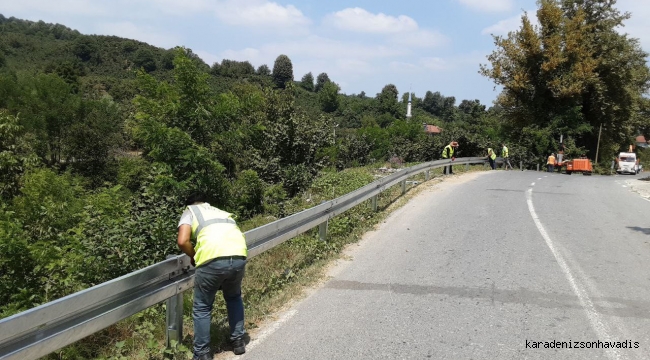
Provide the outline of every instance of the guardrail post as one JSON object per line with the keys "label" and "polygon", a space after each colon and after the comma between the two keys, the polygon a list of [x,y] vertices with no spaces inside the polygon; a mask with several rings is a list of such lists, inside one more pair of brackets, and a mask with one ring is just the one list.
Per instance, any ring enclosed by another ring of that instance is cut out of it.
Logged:
{"label": "guardrail post", "polygon": [[466,165],[465,163],[465,170],[468,171],[469,171],[470,166],[468,162]]}
{"label": "guardrail post", "polygon": [[428,181],[430,178],[430,170],[426,170],[425,175],[425,181]]}
{"label": "guardrail post", "polygon": [[[167,349],[171,349],[173,340],[178,344],[179,344],[183,337],[182,333],[183,325],[183,293],[178,293],[177,295],[173,296],[166,300],[166,345]],[[167,258],[175,257],[175,255],[169,255]]]}
{"label": "guardrail post", "polygon": [[404,195],[406,191],[406,180],[402,180],[404,181],[401,181],[401,191],[402,195]]}
{"label": "guardrail post", "polygon": [[523,171],[523,163],[524,162],[520,161],[520,170]]}
{"label": "guardrail post", "polygon": [[319,239],[322,241],[326,241],[327,234],[328,222],[330,220],[327,220],[319,225]]}
{"label": "guardrail post", "polygon": [[372,210],[376,212],[378,208],[378,195],[374,195],[372,198]]}

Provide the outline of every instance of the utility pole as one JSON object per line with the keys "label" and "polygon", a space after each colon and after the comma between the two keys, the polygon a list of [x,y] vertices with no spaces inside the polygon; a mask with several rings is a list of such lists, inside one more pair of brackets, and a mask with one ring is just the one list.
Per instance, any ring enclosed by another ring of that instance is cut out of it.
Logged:
{"label": "utility pole", "polygon": [[602,130],[602,124],[601,122],[600,127],[598,139],[597,148],[595,159],[595,164],[599,163],[598,162],[599,146],[601,138]]}

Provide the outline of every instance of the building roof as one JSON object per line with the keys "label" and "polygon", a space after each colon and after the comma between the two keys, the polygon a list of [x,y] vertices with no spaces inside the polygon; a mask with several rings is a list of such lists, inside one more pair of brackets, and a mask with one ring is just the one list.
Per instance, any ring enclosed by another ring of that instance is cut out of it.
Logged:
{"label": "building roof", "polygon": [[433,125],[424,124],[424,131],[429,134],[440,134],[442,131],[442,129],[437,126]]}
{"label": "building roof", "polygon": [[646,138],[642,135],[640,135],[636,137],[636,146],[642,148],[646,148],[650,147],[650,142],[646,141]]}

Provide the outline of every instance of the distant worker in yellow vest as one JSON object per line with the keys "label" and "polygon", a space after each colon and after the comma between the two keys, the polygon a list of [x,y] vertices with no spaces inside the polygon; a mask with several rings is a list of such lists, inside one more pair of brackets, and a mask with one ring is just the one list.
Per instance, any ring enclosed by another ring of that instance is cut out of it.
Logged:
{"label": "distant worker in yellow vest", "polygon": [[[454,141],[452,141],[449,145],[445,146],[445,147],[442,152],[442,159],[450,159],[455,162],[455,152],[459,146],[458,142]],[[443,167],[443,174],[449,174],[449,175],[453,174],[453,170],[451,165]]]}
{"label": "distant worker in yellow vest", "polygon": [[[241,283],[244,276],[247,254],[247,245],[243,234],[230,214],[208,204],[204,195],[196,193],[190,196],[185,203],[187,209],[183,212],[178,227],[178,246],[191,260],[196,267],[194,288],[193,315],[194,327],[193,360],[203,360],[212,359],[210,340],[211,313],[217,291],[221,289],[226,305],[230,330],[230,339],[235,355],[245,354],[244,308],[241,293]],[[197,245],[192,246],[192,238]]]}
{"label": "distant worker in yellow vest", "polygon": [[497,158],[496,154],[493,150],[492,148],[488,148],[487,151],[488,155],[488,159],[492,170],[496,170],[496,158]]}
{"label": "distant worker in yellow vest", "polygon": [[509,158],[509,150],[504,142],[502,145],[502,155],[504,166],[504,170],[508,170],[508,168],[509,166],[512,171],[513,169],[513,168],[510,163]]}
{"label": "distant worker in yellow vest", "polygon": [[552,173],[553,171],[554,173],[554,169],[556,161],[555,155],[554,153],[550,153],[552,154],[548,157],[547,164],[547,171]]}

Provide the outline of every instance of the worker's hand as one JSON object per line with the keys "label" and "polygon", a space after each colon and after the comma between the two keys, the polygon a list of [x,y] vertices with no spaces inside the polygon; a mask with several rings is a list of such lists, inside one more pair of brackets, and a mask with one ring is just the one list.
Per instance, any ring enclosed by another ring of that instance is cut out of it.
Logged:
{"label": "worker's hand", "polygon": [[455,157],[452,157],[452,161],[455,161]]}
{"label": "worker's hand", "polygon": [[191,265],[194,267],[196,267],[195,261],[194,257],[191,257]]}

